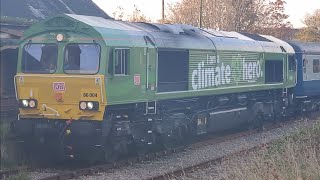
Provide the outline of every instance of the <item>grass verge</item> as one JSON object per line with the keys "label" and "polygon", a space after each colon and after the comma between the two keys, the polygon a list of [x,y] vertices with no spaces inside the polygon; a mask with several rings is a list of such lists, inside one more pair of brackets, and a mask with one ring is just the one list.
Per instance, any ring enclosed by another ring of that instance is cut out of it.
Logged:
{"label": "grass verge", "polygon": [[319,122],[311,128],[301,129],[289,136],[275,142],[257,152],[248,153],[246,157],[237,161],[227,160],[219,179],[252,180],[264,180],[268,179],[279,180],[320,180],[320,124]]}

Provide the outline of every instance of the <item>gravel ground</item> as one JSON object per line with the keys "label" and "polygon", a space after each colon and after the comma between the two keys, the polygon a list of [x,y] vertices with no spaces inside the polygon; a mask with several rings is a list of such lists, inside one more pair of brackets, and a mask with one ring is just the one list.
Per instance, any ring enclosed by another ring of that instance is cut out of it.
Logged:
{"label": "gravel ground", "polygon": [[28,172],[28,174],[29,178],[33,180],[36,180],[44,178],[51,176],[56,175],[63,172],[62,170],[46,169],[37,169],[39,170]]}
{"label": "gravel ground", "polygon": [[245,154],[241,156],[237,155],[228,157],[227,161],[222,161],[221,164],[216,165],[212,165],[207,168],[201,169],[196,169],[192,172],[189,172],[184,175],[180,177],[177,177],[169,176],[168,179],[187,180],[203,179],[218,180],[227,180],[229,179],[228,168],[233,165],[237,165],[242,164],[248,160],[253,157],[250,157],[251,153],[247,154]]}
{"label": "gravel ground", "polygon": [[[242,149],[248,149],[252,147],[256,146],[262,143],[268,143],[272,141],[280,138],[293,132],[302,127],[309,127],[313,125],[316,121],[301,121],[285,126],[265,132],[261,132],[256,134],[231,140],[226,141],[221,143],[210,145],[205,146],[194,149],[188,149],[184,152],[174,154],[150,161],[144,162],[136,163],[130,166],[123,167],[118,169],[109,170],[108,172],[102,172],[97,174],[93,176],[88,176],[80,177],[80,179],[93,180],[118,179],[129,180],[142,179],[146,179],[156,175],[162,174],[169,171],[185,166],[189,166],[207,160],[224,156],[228,154],[236,152]],[[196,173],[194,177],[192,175],[190,179],[197,179]],[[212,174],[212,168],[211,171]]]}
{"label": "gravel ground", "polygon": [[[217,180],[240,179],[251,179],[255,177],[254,179],[269,179],[270,177],[263,178],[263,176],[270,172],[263,173],[250,168],[257,168],[261,167],[265,165],[269,162],[271,167],[271,165],[274,160],[267,160],[262,158],[267,156],[267,149],[262,148],[257,150],[257,151],[245,153],[240,155],[236,154],[229,156],[225,159],[219,164],[211,164],[208,168],[195,169],[191,172],[186,172],[183,176],[179,177],[168,176],[167,178],[171,180],[185,180],[204,179]],[[277,177],[277,175],[285,175],[275,179],[305,179],[303,178],[292,178],[290,175],[290,168],[290,164],[285,171],[287,175],[281,174],[281,166],[280,164],[277,169],[274,177]],[[292,159],[297,161],[302,160],[303,162],[302,164],[306,163],[307,168],[312,161],[308,160],[308,158],[304,159],[299,159],[298,155],[294,153],[293,148],[291,152],[289,149],[286,153],[291,153],[292,157],[288,157],[287,162],[292,162]],[[300,126],[309,127],[313,125],[317,121],[309,122],[311,121],[298,125]],[[297,176],[301,175],[299,170],[304,170],[299,168],[299,163],[294,168],[296,168],[294,173],[299,172]],[[314,179],[313,175],[309,174],[309,179]],[[319,175],[314,178],[318,180]],[[320,122],[320,118],[318,118],[317,122]],[[296,153],[300,150],[295,149]],[[245,175],[251,175],[250,178]],[[311,153],[315,151],[310,150]],[[280,163],[284,161],[279,160]],[[303,152],[307,154],[309,152]],[[273,165],[272,168],[276,168]],[[285,159],[286,157],[281,157]],[[250,171],[244,172],[246,170]],[[304,136],[308,137],[309,135]],[[291,143],[291,146],[287,147],[292,147]]]}

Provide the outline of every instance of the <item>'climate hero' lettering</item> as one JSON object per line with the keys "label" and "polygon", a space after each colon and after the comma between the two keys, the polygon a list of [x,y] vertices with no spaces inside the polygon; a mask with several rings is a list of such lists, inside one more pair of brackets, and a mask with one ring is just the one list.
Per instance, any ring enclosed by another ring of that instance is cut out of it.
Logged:
{"label": "'climate hero' lettering", "polygon": [[[207,63],[205,66],[205,61],[199,62],[196,69],[193,70],[191,76],[192,89],[195,90],[201,89],[213,86],[217,87],[221,85],[229,84],[233,83],[230,81],[237,81],[241,80],[244,82],[256,82],[258,78],[262,77],[263,74],[261,70],[261,66],[258,60],[248,60],[247,62],[245,58],[241,58],[236,60],[238,62],[235,67],[231,67],[229,64],[219,63],[219,58],[217,58],[217,61],[207,61]],[[231,77],[236,76],[238,77]]]}
{"label": "'climate hero' lettering", "polygon": [[202,62],[198,64],[198,69],[192,71],[192,86],[193,90],[195,90],[204,88],[212,86],[218,86],[222,84],[230,84],[231,80],[231,69],[230,65],[224,65],[224,63],[221,63],[221,66],[212,67],[204,68],[204,62]]}

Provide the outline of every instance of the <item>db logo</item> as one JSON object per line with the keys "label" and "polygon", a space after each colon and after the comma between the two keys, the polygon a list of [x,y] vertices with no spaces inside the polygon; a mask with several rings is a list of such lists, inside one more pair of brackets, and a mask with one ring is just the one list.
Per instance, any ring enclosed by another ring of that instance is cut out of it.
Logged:
{"label": "db logo", "polygon": [[54,82],[53,85],[53,91],[65,91],[65,83],[63,82]]}

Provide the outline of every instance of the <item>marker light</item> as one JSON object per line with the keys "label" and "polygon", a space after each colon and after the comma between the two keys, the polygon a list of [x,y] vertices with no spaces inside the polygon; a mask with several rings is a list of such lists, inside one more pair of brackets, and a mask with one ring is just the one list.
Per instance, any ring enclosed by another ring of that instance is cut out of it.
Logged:
{"label": "marker light", "polygon": [[57,34],[56,39],[59,43],[60,42],[64,40],[64,38],[63,34]]}
{"label": "marker light", "polygon": [[36,102],[34,100],[30,100],[29,102],[29,106],[30,108],[34,108],[36,106]]}
{"label": "marker light", "polygon": [[86,102],[81,102],[80,104],[80,108],[81,110],[85,110],[87,106]]}
{"label": "marker light", "polygon": [[92,102],[88,102],[87,104],[87,108],[90,110],[92,110],[94,106]]}
{"label": "marker light", "polygon": [[29,103],[28,104],[28,100],[22,100],[22,106],[24,107],[28,107]]}

